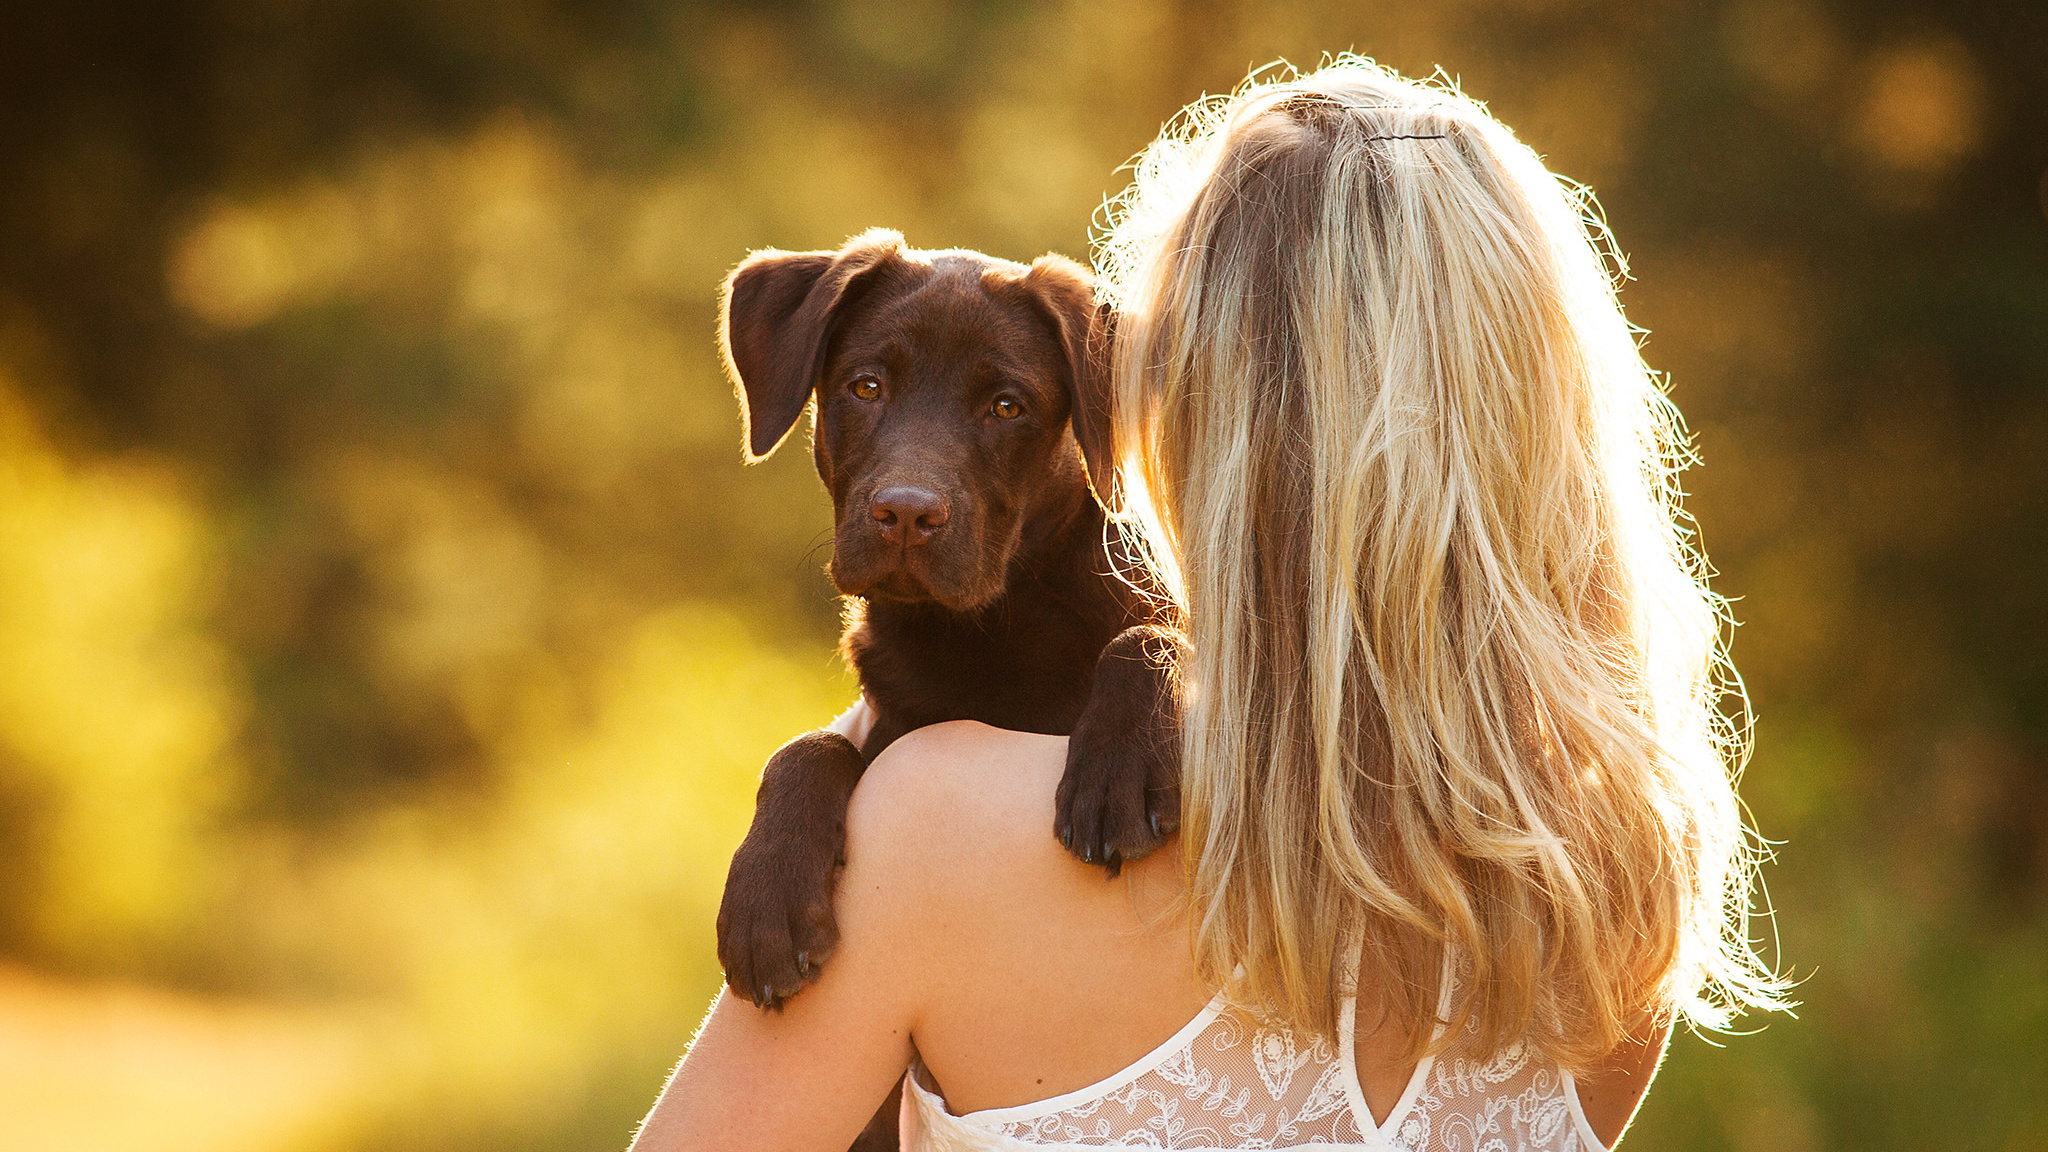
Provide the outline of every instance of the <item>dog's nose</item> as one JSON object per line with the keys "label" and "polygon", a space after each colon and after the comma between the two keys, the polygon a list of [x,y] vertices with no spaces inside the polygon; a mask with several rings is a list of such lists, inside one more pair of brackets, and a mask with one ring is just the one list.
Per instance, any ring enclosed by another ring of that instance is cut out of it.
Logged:
{"label": "dog's nose", "polygon": [[938,494],[917,487],[895,486],[877,490],[870,502],[871,516],[884,538],[892,543],[919,545],[928,542],[947,522],[949,515],[949,503]]}

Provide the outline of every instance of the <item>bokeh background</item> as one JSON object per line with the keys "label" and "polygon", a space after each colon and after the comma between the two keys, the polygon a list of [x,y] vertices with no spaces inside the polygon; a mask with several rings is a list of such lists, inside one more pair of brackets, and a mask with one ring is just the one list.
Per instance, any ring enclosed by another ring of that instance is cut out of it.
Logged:
{"label": "bokeh background", "polygon": [[824,562],[825,502],[801,450],[747,470],[713,340],[716,283],[751,247],[826,247],[877,223],[925,245],[1087,256],[1091,219],[1163,118],[1267,61],[1353,48],[1415,74],[1443,68],[1600,199],[1636,274],[1623,297],[1700,441],[1689,504],[1742,623],[1734,647],[1759,719],[1744,793],[1778,857],[1766,874],[1782,963],[1803,979],[1800,1016],[1718,1044],[1682,1037],[1630,1143],[1644,1149],[2048,1149],[2048,7],[2031,0],[1366,0],[1356,3],[559,0],[85,0],[9,7],[0,20],[0,1149],[306,1152],[621,1148],[717,986],[711,915],[764,755],[849,700]]}

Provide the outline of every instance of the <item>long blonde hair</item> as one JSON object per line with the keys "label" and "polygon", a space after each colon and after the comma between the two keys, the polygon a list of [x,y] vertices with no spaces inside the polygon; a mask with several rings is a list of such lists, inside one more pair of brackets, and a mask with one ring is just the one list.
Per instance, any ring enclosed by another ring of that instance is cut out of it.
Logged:
{"label": "long blonde hair", "polygon": [[1123,499],[1186,623],[1184,833],[1199,970],[1238,999],[1292,1023],[1333,1035],[1346,934],[1363,938],[1363,971],[1421,1054],[1437,1035],[1445,956],[1460,964],[1446,1034],[1473,1027],[1488,1050],[1519,1040],[1569,1067],[1587,1068],[1652,1017],[1720,1027],[1741,1007],[1779,1007],[1782,985],[1756,957],[1746,927],[1755,854],[1732,784],[1742,737],[1720,707],[1735,684],[1722,647],[1723,611],[1684,526],[1674,479],[1688,452],[1678,415],[1642,362],[1585,200],[1471,99],[1346,56],[1305,76],[1255,79],[1230,97],[1195,105],[1141,157],[1133,187],[1113,206],[1098,260],[1118,315],[1113,404]]}

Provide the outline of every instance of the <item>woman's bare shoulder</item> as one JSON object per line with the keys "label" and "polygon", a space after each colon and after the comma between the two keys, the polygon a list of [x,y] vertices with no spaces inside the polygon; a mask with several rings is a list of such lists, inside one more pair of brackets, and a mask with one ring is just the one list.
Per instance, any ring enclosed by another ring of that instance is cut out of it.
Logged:
{"label": "woman's bare shoulder", "polygon": [[[855,790],[848,819],[849,851],[864,848],[885,858],[876,863],[947,866],[970,893],[985,893],[990,884],[1020,884],[1049,898],[1097,898],[1110,875],[1100,866],[1080,863],[1059,844],[1055,832],[1055,798],[1066,764],[1068,738],[999,729],[971,721],[954,721],[915,730],[894,743],[877,758]],[[1178,853],[1170,848],[1124,865],[1123,874],[1141,877],[1141,886],[1179,885]]]}
{"label": "woman's bare shoulder", "polygon": [[1054,797],[1064,765],[1066,738],[1002,730],[966,720],[917,729],[895,742],[874,761],[855,790],[848,813],[849,874],[892,886],[898,899],[918,902],[943,915],[952,904],[981,905],[1043,890],[1045,883],[1081,866],[1067,858],[1053,837]]}
{"label": "woman's bare shoulder", "polygon": [[848,869],[840,892],[850,883],[882,888],[872,897],[905,919],[943,923],[950,962],[997,963],[988,953],[1018,946],[1048,923],[1061,923],[1071,938],[1111,939],[1132,929],[1139,911],[1147,918],[1174,904],[1183,889],[1177,843],[1124,866],[1119,879],[1068,854],[1055,837],[1055,795],[1064,770],[1067,738],[998,729],[973,722],[952,722],[916,730],[893,744],[873,763],[854,793],[848,817]]}
{"label": "woman's bare shoulder", "polygon": [[897,740],[874,761],[853,794],[854,821],[871,822],[887,819],[916,821],[933,843],[972,846],[991,834],[1005,837],[1028,822],[1050,835],[1054,794],[1064,766],[1067,738],[1005,730],[970,721],[954,721],[918,729]]}

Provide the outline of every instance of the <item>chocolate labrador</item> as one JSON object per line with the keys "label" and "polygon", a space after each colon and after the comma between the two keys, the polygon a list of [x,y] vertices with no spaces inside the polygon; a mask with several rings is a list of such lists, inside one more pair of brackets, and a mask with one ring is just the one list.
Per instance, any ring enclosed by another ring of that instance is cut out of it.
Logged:
{"label": "chocolate labrador", "polygon": [[765,765],[753,825],[732,861],[717,925],[719,953],[731,989],[759,1006],[778,1007],[816,975],[838,941],[831,900],[843,856],[847,800],[868,763],[899,736],[922,726],[961,718],[1028,732],[1072,735],[1052,827],[1072,854],[1109,872],[1153,850],[1178,829],[1178,736],[1169,668],[1173,633],[1152,625],[1150,601],[1113,560],[1106,518],[1090,487],[1110,484],[1105,370],[1109,311],[1096,303],[1089,272],[1063,257],[1046,256],[1026,266],[967,251],[917,251],[893,232],[875,229],[835,251],[754,253],[726,281],[721,339],[743,409],[748,460],[768,457],[815,402],[813,454],[837,518],[829,573],[850,609],[842,645],[873,711],[873,729],[859,746],[833,731],[810,732],[779,749]]}

